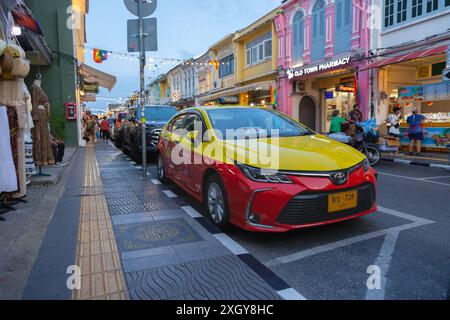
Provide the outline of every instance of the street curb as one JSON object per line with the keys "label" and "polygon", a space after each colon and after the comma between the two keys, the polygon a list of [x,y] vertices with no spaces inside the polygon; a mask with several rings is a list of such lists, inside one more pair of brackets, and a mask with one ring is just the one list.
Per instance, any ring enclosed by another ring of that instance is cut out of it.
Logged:
{"label": "street curb", "polygon": [[450,165],[446,165],[436,164],[426,163],[409,160],[401,159],[395,159],[383,158],[382,161],[386,162],[397,163],[407,165],[425,167],[442,169],[450,171]]}

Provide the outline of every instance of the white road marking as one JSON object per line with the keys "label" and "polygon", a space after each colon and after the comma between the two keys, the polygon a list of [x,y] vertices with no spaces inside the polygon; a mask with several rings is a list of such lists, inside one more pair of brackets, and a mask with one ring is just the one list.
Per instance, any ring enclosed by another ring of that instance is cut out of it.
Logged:
{"label": "white road marking", "polygon": [[450,186],[450,184],[435,181],[423,180],[424,179],[410,177],[398,175],[392,174],[387,173],[378,171],[378,173],[379,175],[392,177],[404,179],[409,180],[422,182],[434,184],[448,186]]}
{"label": "white road marking", "polygon": [[133,161],[129,161],[134,165],[137,165],[137,163]]}
{"label": "white road marking", "polygon": [[439,179],[450,178],[450,176],[437,176],[435,177],[430,177],[424,178],[420,178],[420,180],[428,180]]}
{"label": "white road marking", "polygon": [[378,212],[379,212],[395,216],[403,219],[413,221],[411,222],[416,222],[420,223],[424,225],[431,224],[435,223],[436,222],[430,220],[419,217],[405,213],[395,210],[387,208],[380,206],[378,206]]}
{"label": "white road marking", "polygon": [[203,216],[193,208],[189,206],[185,206],[181,208],[183,210],[190,216],[195,219],[196,218],[200,218]]}
{"label": "white road marking", "polygon": [[277,293],[282,299],[292,301],[303,301],[307,300],[306,298],[294,289],[292,288],[288,288],[288,289],[277,291]]}
{"label": "white road marking", "polygon": [[143,167],[141,166],[136,166],[136,169],[143,170]]}
{"label": "white road marking", "polygon": [[302,251],[285,256],[276,258],[264,264],[270,267],[293,262],[312,256],[355,244],[360,242],[384,236],[390,233],[394,233],[420,227],[431,224],[436,222],[430,220],[424,219],[394,210],[384,208],[380,207],[378,211],[383,213],[393,215],[408,220],[412,221],[412,223],[401,226],[381,230],[349,238],[324,245]]}
{"label": "white road marking", "polygon": [[167,197],[172,198],[177,198],[178,196],[176,194],[169,190],[163,191],[164,195],[165,193]]}
{"label": "white road marking", "polygon": [[151,182],[156,185],[161,185],[161,182],[160,181],[156,179],[152,179]]}
{"label": "white road marking", "polygon": [[223,233],[219,234],[217,234],[213,236],[234,254],[237,255],[248,254],[249,252],[232,239],[227,235]]}
{"label": "white road marking", "polygon": [[381,289],[368,289],[366,296],[366,300],[384,300],[386,287],[388,281],[387,276],[392,258],[398,238],[399,232],[387,233],[378,257],[374,264],[376,266],[378,266],[381,270]]}

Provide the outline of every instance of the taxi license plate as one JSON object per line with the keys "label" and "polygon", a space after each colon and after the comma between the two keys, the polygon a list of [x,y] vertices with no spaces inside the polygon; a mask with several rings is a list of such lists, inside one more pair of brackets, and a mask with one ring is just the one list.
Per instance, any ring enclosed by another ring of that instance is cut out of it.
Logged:
{"label": "taxi license plate", "polygon": [[342,211],[350,209],[356,208],[358,203],[358,190],[353,190],[355,191],[351,191],[334,194],[329,195],[328,202],[328,212],[331,213]]}

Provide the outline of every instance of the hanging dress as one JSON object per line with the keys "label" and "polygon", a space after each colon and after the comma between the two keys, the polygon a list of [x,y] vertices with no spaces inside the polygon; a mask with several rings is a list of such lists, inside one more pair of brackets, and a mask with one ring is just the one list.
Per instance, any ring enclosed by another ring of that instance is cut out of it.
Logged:
{"label": "hanging dress", "polygon": [[18,190],[18,182],[16,172],[16,168],[14,164],[13,154],[11,146],[10,131],[8,115],[7,108],[3,106],[0,106],[0,193],[9,193],[14,192]]}
{"label": "hanging dress", "polygon": [[32,129],[33,149],[33,157],[37,166],[45,166],[54,165],[55,163],[49,137],[49,128],[50,106],[48,98],[46,94],[40,86],[33,84],[31,89],[32,105],[33,106],[32,115],[34,123],[34,128]]}

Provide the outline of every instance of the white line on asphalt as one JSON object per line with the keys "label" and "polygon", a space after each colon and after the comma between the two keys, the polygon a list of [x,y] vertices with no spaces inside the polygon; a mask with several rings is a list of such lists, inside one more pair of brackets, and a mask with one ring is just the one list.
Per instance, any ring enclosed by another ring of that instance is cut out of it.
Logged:
{"label": "white line on asphalt", "polygon": [[130,164],[137,165],[137,163],[133,161],[129,161],[132,163]]}
{"label": "white line on asphalt", "polygon": [[193,208],[189,206],[185,206],[181,208],[183,210],[190,216],[195,219],[196,218],[200,218],[203,216]]}
{"label": "white line on asphalt", "polygon": [[143,170],[143,167],[141,166],[136,166],[136,169],[141,170]]}
{"label": "white line on asphalt", "polygon": [[435,177],[430,177],[424,178],[420,178],[420,180],[428,180],[439,179],[450,178],[450,176],[437,176]]}
{"label": "white line on asphalt", "polygon": [[307,300],[306,298],[294,289],[292,288],[288,288],[288,289],[277,291],[277,293],[282,299],[292,301],[303,301]]}
{"label": "white line on asphalt", "polygon": [[237,255],[248,254],[249,252],[232,239],[227,235],[223,233],[219,234],[217,234],[213,236],[234,254]]}
{"label": "white line on asphalt", "polygon": [[381,289],[368,289],[366,296],[366,300],[384,300],[385,296],[385,292],[388,279],[387,276],[392,258],[398,238],[400,232],[391,232],[385,235],[385,239],[381,248],[377,259],[374,264],[374,265],[379,267],[381,270]]}
{"label": "white line on asphalt", "polygon": [[450,186],[450,184],[440,182],[425,180],[419,179],[421,178],[416,178],[404,176],[392,174],[387,173],[378,171],[379,175],[387,176],[392,177],[404,179],[415,181],[423,182],[428,183],[435,184],[439,185]]}
{"label": "white line on asphalt", "polygon": [[176,194],[169,190],[163,191],[164,195],[165,193],[167,197],[172,198],[177,198],[178,196]]}
{"label": "white line on asphalt", "polygon": [[383,213],[395,216],[403,219],[413,221],[411,222],[416,222],[420,223],[424,225],[431,224],[435,223],[436,222],[426,219],[422,218],[395,210],[386,208],[379,206],[378,205],[377,211]]}
{"label": "white line on asphalt", "polygon": [[152,179],[151,182],[156,185],[161,185],[161,182],[160,181],[156,179]]}
{"label": "white line on asphalt", "polygon": [[384,236],[388,233],[395,232],[399,232],[423,226],[432,223],[418,222],[413,222],[413,223],[401,226],[385,229],[362,235],[353,237],[335,242],[302,251],[282,257],[279,257],[264,264],[270,267],[293,262],[312,256],[355,244],[361,242],[372,239]]}

